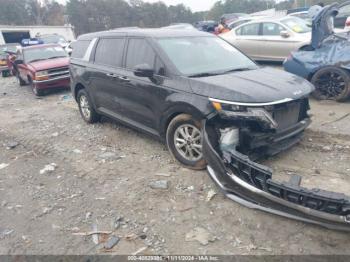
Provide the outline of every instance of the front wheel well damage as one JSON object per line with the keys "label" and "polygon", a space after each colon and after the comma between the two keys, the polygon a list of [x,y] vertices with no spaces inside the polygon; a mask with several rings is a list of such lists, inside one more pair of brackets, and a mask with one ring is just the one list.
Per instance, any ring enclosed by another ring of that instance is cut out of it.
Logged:
{"label": "front wheel well damage", "polygon": [[204,119],[206,117],[202,114],[196,109],[190,106],[186,106],[184,107],[182,106],[181,108],[177,108],[171,109],[165,112],[160,123],[160,128],[161,132],[160,133],[162,138],[165,139],[167,128],[168,130],[169,125],[174,118],[182,114],[185,114],[193,116],[196,120],[200,121]]}

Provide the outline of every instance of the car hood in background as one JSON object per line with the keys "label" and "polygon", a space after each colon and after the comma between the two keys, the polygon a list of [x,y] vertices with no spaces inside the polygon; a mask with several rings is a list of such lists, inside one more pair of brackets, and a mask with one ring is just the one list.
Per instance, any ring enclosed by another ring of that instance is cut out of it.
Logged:
{"label": "car hood in background", "polygon": [[69,58],[67,57],[62,57],[64,58],[59,58],[43,60],[30,63],[28,65],[32,67],[35,71],[39,71],[46,70],[53,68],[66,67],[69,65]]}
{"label": "car hood in background", "polygon": [[323,8],[315,17],[312,22],[312,42],[311,44],[314,49],[317,49],[325,39],[334,34],[334,17],[338,15],[339,6],[340,7],[346,4],[349,4],[349,2],[347,2],[341,5],[337,4],[339,3],[334,3]]}
{"label": "car hood in background", "polygon": [[283,71],[281,70],[267,67],[257,69],[230,73],[228,74],[197,78],[190,78],[190,82],[192,90],[195,94],[207,96],[213,98],[230,101],[249,103],[266,103],[283,100],[287,98],[296,99],[306,96],[312,92],[314,88],[309,82],[299,77]]}

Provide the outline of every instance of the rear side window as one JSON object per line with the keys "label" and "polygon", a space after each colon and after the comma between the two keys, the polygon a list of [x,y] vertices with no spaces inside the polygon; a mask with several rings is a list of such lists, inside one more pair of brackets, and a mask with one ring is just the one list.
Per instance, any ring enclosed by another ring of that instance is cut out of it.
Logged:
{"label": "rear side window", "polygon": [[132,69],[137,65],[143,64],[147,64],[152,67],[154,67],[155,63],[155,59],[156,57],[155,53],[151,47],[145,39],[130,39],[129,42],[126,61],[126,66],[128,69]]}
{"label": "rear side window", "polygon": [[248,35],[259,35],[259,31],[260,23],[253,23],[255,24],[250,24],[243,26],[242,26],[236,30],[236,34],[239,35],[243,35],[241,36]]}
{"label": "rear side window", "polygon": [[106,38],[104,39],[100,39],[97,46],[95,56],[95,63],[111,66],[117,67],[121,67],[122,65],[123,54],[125,43],[125,39],[123,38]]}
{"label": "rear side window", "polygon": [[72,48],[72,55],[70,55],[74,58],[83,58],[91,41],[89,40],[87,40],[81,41],[80,40],[71,44]]}

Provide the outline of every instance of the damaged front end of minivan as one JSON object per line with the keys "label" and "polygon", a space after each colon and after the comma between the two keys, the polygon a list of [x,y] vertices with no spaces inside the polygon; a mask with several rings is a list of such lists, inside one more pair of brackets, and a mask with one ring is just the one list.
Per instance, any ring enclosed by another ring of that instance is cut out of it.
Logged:
{"label": "damaged front end of minivan", "polygon": [[317,189],[308,189],[301,186],[301,177],[294,174],[288,182],[278,182],[273,180],[271,169],[254,161],[265,156],[271,156],[292,146],[300,141],[304,130],[311,123],[308,115],[309,105],[307,97],[298,100],[284,101],[278,101],[274,103],[257,104],[227,103],[214,99],[210,100],[217,112],[208,117],[203,124],[203,152],[208,163],[207,170],[210,176],[227,197],[247,207],[264,211],[286,217],[320,225],[328,228],[337,230],[350,231],[350,198],[343,194]]}

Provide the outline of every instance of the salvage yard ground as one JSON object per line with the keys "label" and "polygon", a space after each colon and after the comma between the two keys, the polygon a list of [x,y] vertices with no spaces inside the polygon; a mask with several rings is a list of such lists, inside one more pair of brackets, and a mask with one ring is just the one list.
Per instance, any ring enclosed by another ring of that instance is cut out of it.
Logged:
{"label": "salvage yard ground", "polygon": [[[19,87],[14,77],[0,80],[0,254],[92,254],[101,253],[130,254],[140,250],[146,254],[350,254],[350,235],[248,209],[223,197],[209,178],[205,171],[197,172],[183,168],[173,161],[164,145],[147,136],[107,119],[96,125],[88,125],[81,119],[76,105],[68,91],[50,94],[40,99],[35,98],[29,87]],[[302,142],[290,150],[264,162],[273,168],[278,179],[285,179],[296,173],[303,176],[303,186],[316,187],[346,193],[350,193],[350,102],[341,104],[329,101],[323,102],[312,101],[313,124],[307,131]],[[112,235],[121,239],[112,249],[105,249],[103,243]],[[95,230],[112,232],[99,238],[82,235]]]}

